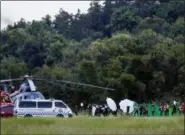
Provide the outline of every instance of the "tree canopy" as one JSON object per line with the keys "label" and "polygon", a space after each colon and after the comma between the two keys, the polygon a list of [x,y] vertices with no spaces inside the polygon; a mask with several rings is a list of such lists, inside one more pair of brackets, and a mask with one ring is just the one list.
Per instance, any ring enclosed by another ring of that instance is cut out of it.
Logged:
{"label": "tree canopy", "polygon": [[104,100],[106,96],[110,96],[118,102],[124,98],[128,98],[138,102],[144,102],[156,100],[166,99],[166,95],[173,97],[184,98],[185,92],[185,61],[184,32],[184,1],[180,0],[161,0],[157,1],[149,0],[135,0],[135,2],[128,0],[117,0],[114,2],[110,0],[106,0],[102,6],[98,0],[93,0],[91,3],[87,13],[83,14],[79,9],[76,14],[71,14],[61,9],[52,21],[48,14],[39,21],[28,22],[22,19],[12,25],[8,25],[6,29],[1,31],[0,55],[1,65],[1,70],[0,75],[1,79],[6,78],[11,74],[11,77],[17,77],[29,73],[36,76],[48,79],[64,79],[70,81],[92,84],[117,89],[113,92],[103,91],[88,87],[80,87],[76,85],[69,85],[63,84],[63,87],[37,82],[39,90],[43,92],[46,97],[54,97],[65,101],[71,104],[78,103],[82,101],[89,102],[93,102],[97,100]]}

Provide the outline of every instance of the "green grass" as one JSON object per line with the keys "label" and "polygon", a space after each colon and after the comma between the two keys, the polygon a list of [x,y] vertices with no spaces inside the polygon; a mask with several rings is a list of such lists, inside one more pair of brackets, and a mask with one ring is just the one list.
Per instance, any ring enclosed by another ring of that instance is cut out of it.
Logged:
{"label": "green grass", "polygon": [[183,116],[175,117],[147,117],[143,118],[139,117],[109,117],[105,118],[103,117],[99,118],[95,117],[79,116],[78,117],[74,117],[70,119],[66,118],[62,119],[63,118],[33,118],[29,119],[23,118],[17,118],[1,119],[1,134],[56,134],[111,134],[184,134],[184,118]]}

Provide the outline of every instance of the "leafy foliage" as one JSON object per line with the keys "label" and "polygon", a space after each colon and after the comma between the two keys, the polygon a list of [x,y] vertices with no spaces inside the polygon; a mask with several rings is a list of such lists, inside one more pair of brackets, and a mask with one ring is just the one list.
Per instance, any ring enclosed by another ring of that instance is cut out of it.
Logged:
{"label": "leafy foliage", "polygon": [[117,102],[124,98],[129,98],[139,102],[144,101],[160,100],[167,93],[175,97],[180,97],[184,98],[185,74],[185,63],[184,59],[185,53],[184,44],[184,7],[181,0],[175,1],[147,1],[138,0],[134,3],[127,1],[119,1],[114,2],[106,0],[103,6],[98,1],[93,0],[87,14],[82,14],[79,9],[76,14],[71,14],[61,9],[52,22],[50,15],[47,15],[39,21],[26,22],[22,19],[13,25],[9,25],[6,30],[1,30],[1,44],[0,48],[1,70],[0,77],[4,78],[8,77],[10,72],[11,77],[17,77],[24,74],[29,73],[36,76],[48,79],[64,79],[72,81],[97,85],[114,88],[116,92],[106,92],[92,88],[73,85],[66,85],[61,82],[61,86],[57,86],[45,83],[37,82],[38,88],[48,97],[61,98],[73,105],[82,101],[89,102],[93,102],[97,100],[103,100],[107,96],[113,97]]}

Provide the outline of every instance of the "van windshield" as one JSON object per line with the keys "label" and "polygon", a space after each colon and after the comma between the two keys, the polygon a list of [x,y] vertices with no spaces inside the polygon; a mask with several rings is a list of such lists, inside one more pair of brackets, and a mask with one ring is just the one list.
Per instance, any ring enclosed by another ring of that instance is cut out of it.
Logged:
{"label": "van windshield", "polygon": [[19,107],[22,108],[36,108],[36,102],[32,101],[22,101],[19,103]]}
{"label": "van windshield", "polygon": [[60,102],[55,102],[55,107],[63,108],[67,108],[67,107],[64,103]]}

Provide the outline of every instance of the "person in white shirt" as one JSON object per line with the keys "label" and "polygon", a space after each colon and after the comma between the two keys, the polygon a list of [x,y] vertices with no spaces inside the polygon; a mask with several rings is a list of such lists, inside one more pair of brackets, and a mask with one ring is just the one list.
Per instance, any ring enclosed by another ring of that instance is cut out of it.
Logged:
{"label": "person in white shirt", "polygon": [[29,90],[29,85],[26,78],[24,78],[23,82],[20,86],[19,91],[20,93],[25,92],[27,92],[28,88]]}

